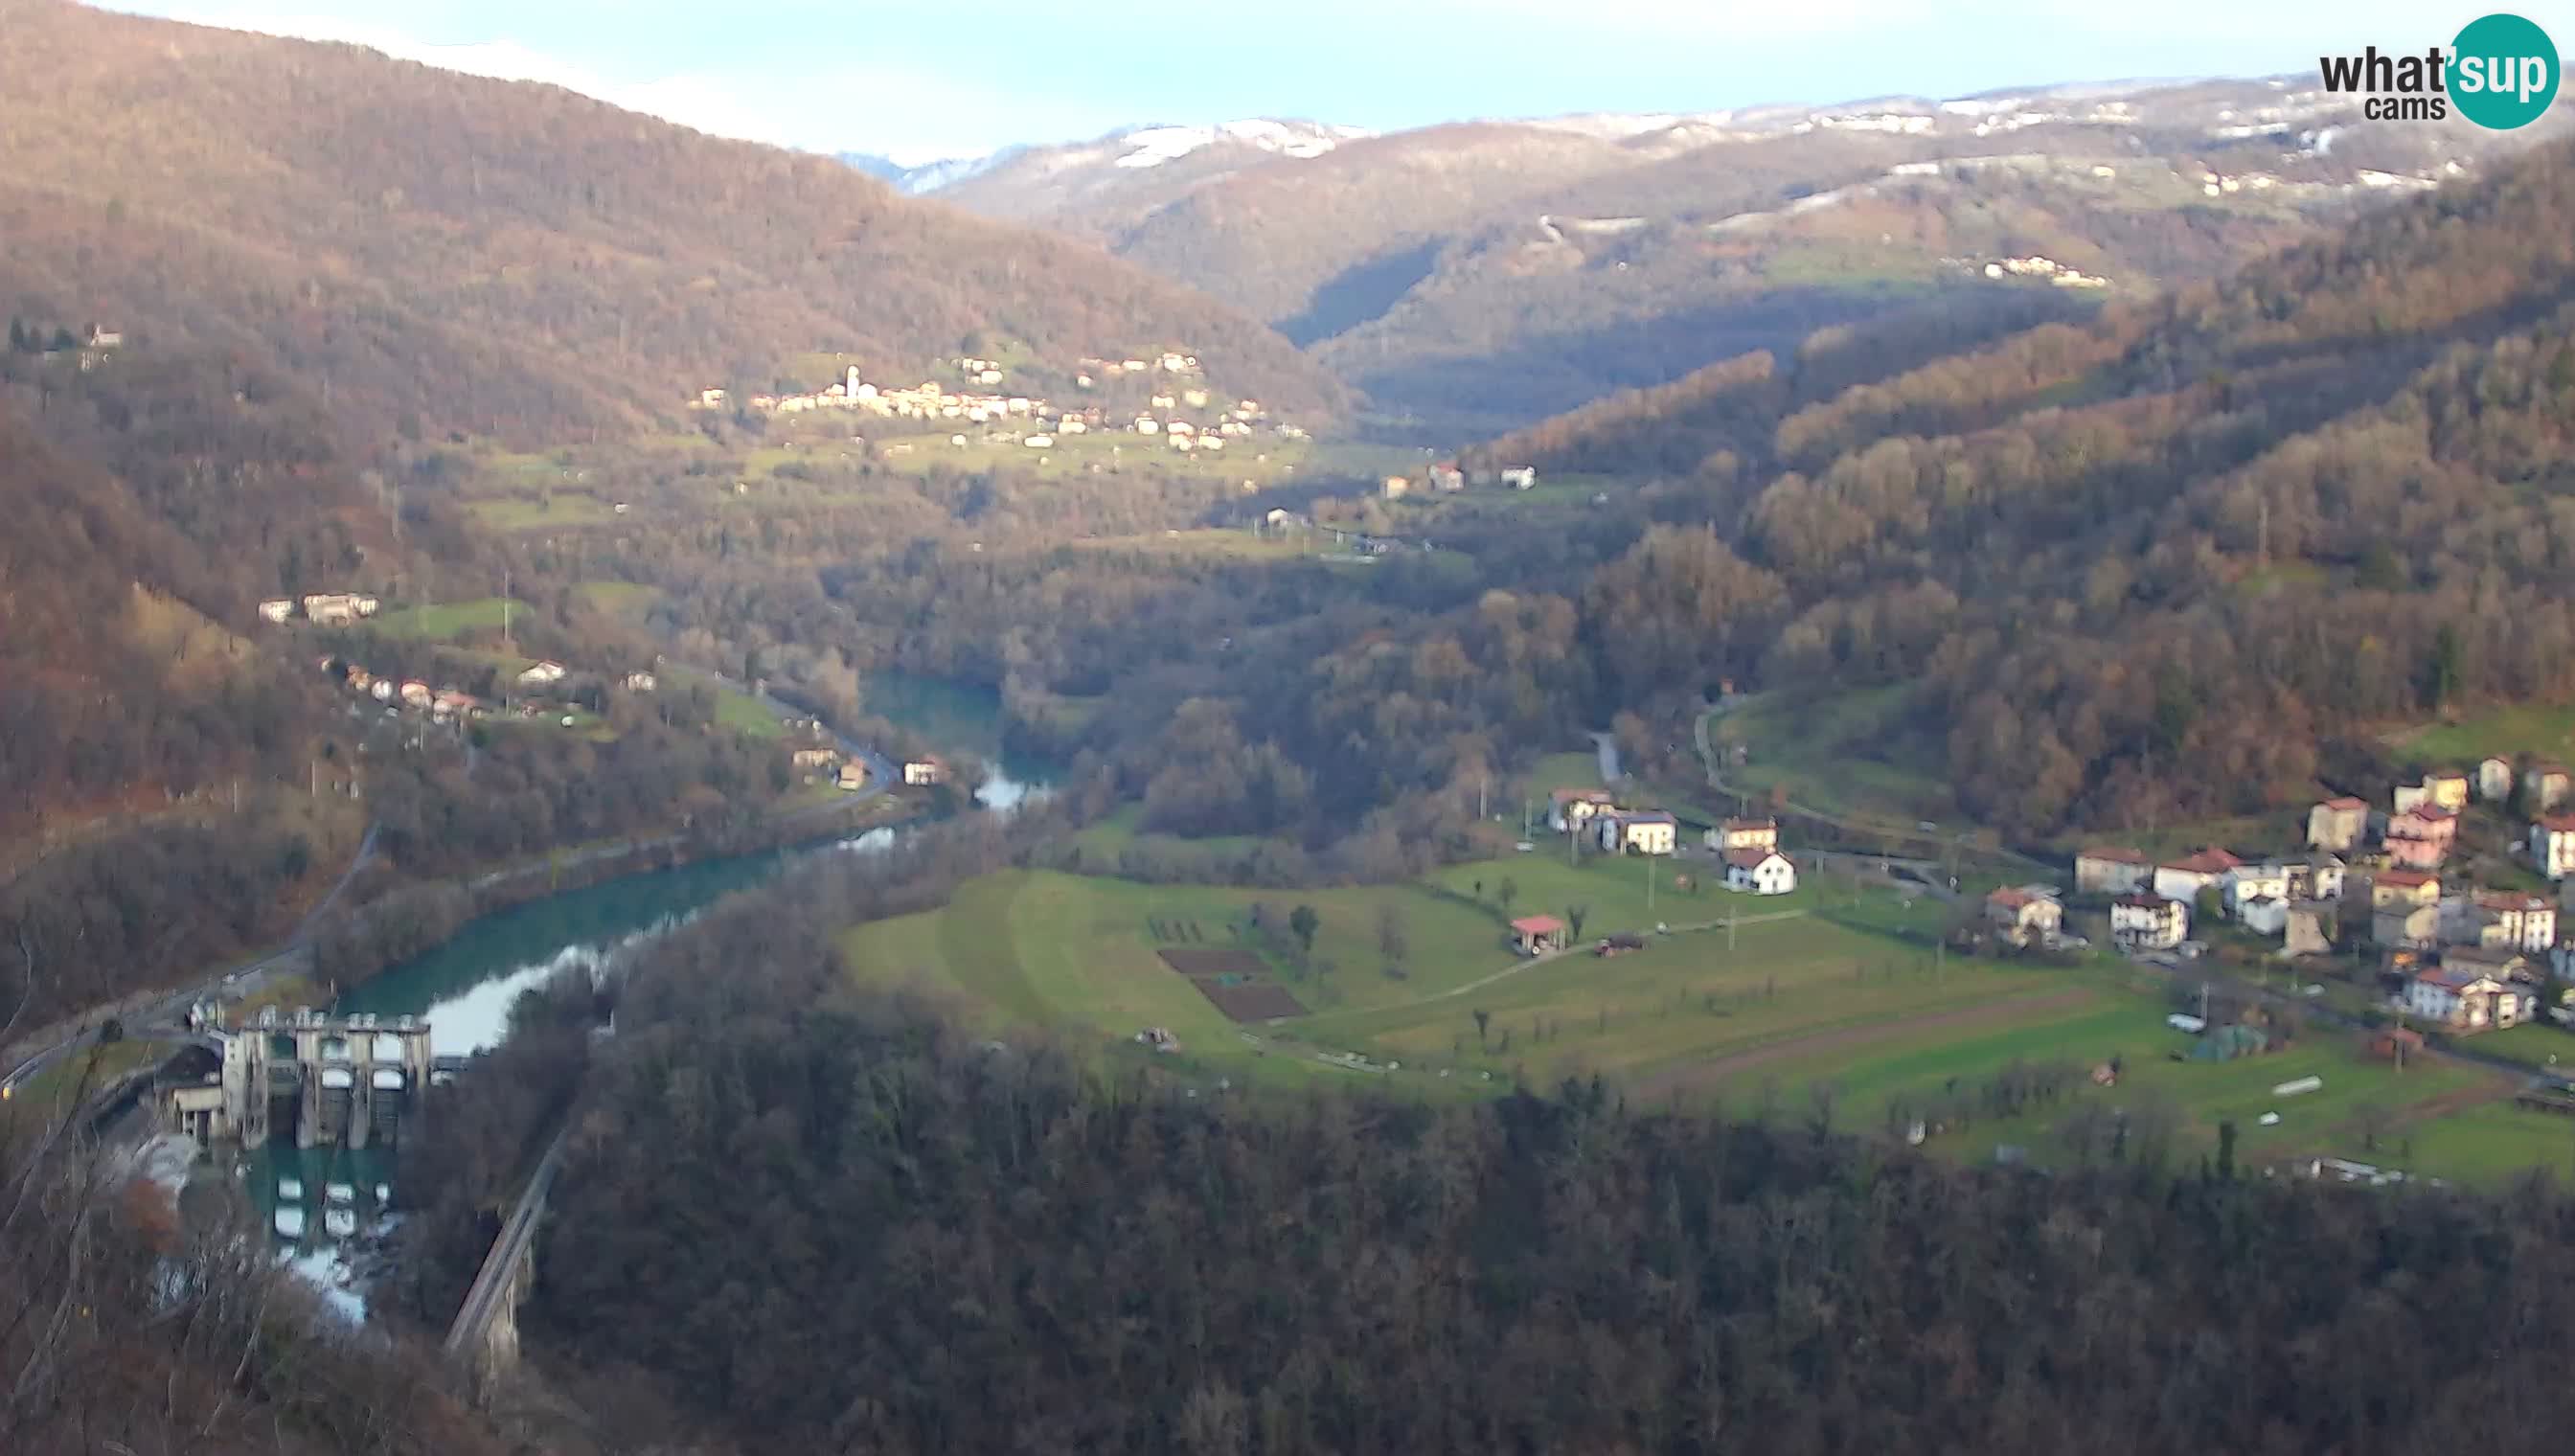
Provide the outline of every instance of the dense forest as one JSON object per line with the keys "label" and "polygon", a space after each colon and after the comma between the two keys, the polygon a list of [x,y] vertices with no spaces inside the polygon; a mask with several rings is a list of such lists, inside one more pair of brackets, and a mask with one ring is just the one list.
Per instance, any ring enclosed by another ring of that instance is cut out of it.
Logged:
{"label": "dense forest", "polygon": [[536,445],[679,418],[681,403],[709,384],[764,390],[809,351],[845,354],[875,375],[913,374],[986,340],[1021,345],[1041,363],[1069,373],[1078,357],[1186,347],[1228,388],[1309,414],[1338,402],[1340,390],[1278,336],[1205,298],[1084,248],[909,200],[829,159],[717,139],[542,85],[505,83],[388,59],[371,52],[107,13],[61,0],[5,0],[0,91],[51,100],[0,116],[0,311],[122,330],[135,345],[219,347],[334,385],[328,404],[371,441],[461,431]]}
{"label": "dense forest", "polygon": [[0,1450],[29,1453],[117,1453],[121,1456],[494,1456],[512,1449],[454,1391],[416,1340],[379,1330],[363,1338],[323,1311],[313,1293],[265,1254],[263,1229],[228,1221],[210,1204],[181,1215],[176,1194],[88,1138],[46,1123],[21,1097],[0,1121],[0,1359],[10,1376],[0,1387]]}
{"label": "dense forest", "polygon": [[1733,1124],[1630,1105],[1596,1083],[1524,1090],[1495,1103],[1437,1107],[1358,1094],[1281,1103],[1081,1065],[1040,1043],[976,1041],[905,998],[852,990],[828,934],[830,896],[795,887],[721,910],[640,955],[618,992],[618,1036],[598,1050],[525,1326],[541,1353],[590,1372],[610,1412],[681,1412],[747,1449],[1271,1452],[1375,1450],[1836,1451],[2317,1451],[2544,1450],[2570,1411],[2556,1371],[2575,1351],[2575,1323],[2555,1291],[2574,1272],[2575,1208],[2545,1187],[2492,1199],[2438,1191],[2376,1195],[2246,1177],[2229,1155],[2108,1139],[2092,1165],[2047,1174],[1958,1168],[1853,1140],[1820,1104]]}
{"label": "dense forest", "polygon": [[1712,528],[1726,553],[1776,583],[1776,636],[1759,655],[1759,680],[1773,685],[1918,683],[1919,730],[1941,736],[1962,802],[1981,817],[2026,834],[2272,807],[2313,790],[2317,739],[2335,731],[2504,701],[2562,701],[2574,691],[2575,625],[2559,586],[2570,551],[2566,443],[2575,423],[2573,152],[2561,143],[2210,284],[2144,304],[2114,306],[2088,325],[2051,324],[1826,394],[1804,377],[1833,351],[1824,339],[1789,368],[1758,354],[1537,428],[1492,447],[1561,468],[1647,469],[1668,483],[1658,514]]}

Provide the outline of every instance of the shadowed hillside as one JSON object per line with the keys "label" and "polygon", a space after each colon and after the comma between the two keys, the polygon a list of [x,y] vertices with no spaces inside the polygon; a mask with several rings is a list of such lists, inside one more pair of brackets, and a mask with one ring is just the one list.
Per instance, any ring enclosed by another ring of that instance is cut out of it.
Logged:
{"label": "shadowed hillside", "polygon": [[0,311],[122,328],[140,343],[218,346],[327,382],[332,409],[373,429],[462,430],[533,442],[676,417],[685,398],[706,384],[769,385],[802,353],[842,352],[891,377],[914,373],[984,332],[1066,365],[1081,355],[1186,346],[1228,387],[1306,412],[1337,393],[1283,340],[1215,303],[1083,248],[909,200],[833,161],[708,137],[542,85],[502,83],[394,61],[375,53],[106,14],[55,0],[0,0],[0,93],[17,99],[0,116]]}

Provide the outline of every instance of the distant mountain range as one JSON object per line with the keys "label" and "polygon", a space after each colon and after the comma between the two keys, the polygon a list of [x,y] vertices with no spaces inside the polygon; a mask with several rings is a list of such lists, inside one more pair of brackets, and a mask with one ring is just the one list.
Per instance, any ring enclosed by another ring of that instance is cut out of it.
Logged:
{"label": "distant mountain range", "polygon": [[[1813,329],[1920,309],[2026,322],[2033,310],[2081,315],[2101,301],[2217,274],[2370,205],[2478,168],[2487,155],[2567,130],[2561,113],[2525,133],[2490,133],[2466,124],[2365,124],[2352,101],[2289,78],[2114,81],[2017,88],[1958,98],[1884,97],[1835,105],[1463,122],[1385,134],[1298,120],[1129,127],[1081,144],[1017,147],[982,158],[916,168],[852,159],[904,190],[1089,241],[1264,319],[1374,401],[1390,433],[1464,440],[1543,417],[1619,390],[1654,386],[1746,349],[1788,349]],[[2010,258],[2059,264],[2047,272],[2000,272]]]}

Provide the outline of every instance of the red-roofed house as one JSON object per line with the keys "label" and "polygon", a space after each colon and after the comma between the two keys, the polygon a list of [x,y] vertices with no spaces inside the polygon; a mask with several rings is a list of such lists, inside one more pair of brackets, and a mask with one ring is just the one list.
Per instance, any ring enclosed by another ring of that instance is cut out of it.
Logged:
{"label": "red-roofed house", "polygon": [[2386,869],[2369,876],[2370,901],[2373,909],[2397,905],[2437,905],[2440,893],[2440,878],[2434,873],[2412,869]]}
{"label": "red-roofed house", "polygon": [[2008,887],[1992,891],[1984,898],[1985,919],[1998,937],[2017,946],[2054,940],[2061,927],[2062,906],[2054,899],[2027,889]]}
{"label": "red-roofed house", "polygon": [[1516,950],[1525,955],[1534,955],[1550,950],[1562,950],[1567,942],[1567,928],[1564,922],[1552,916],[1538,915],[1515,919],[1509,922]]}
{"label": "red-roofed house", "polygon": [[2211,846],[2179,859],[2159,862],[2155,868],[2152,887],[2155,892],[2167,898],[2194,900],[2201,890],[2216,886],[2230,870],[2240,867],[2243,861],[2222,848]]}
{"label": "red-roofed house", "polygon": [[2445,966],[2419,972],[2406,984],[2406,1008],[2427,1020],[2462,1032],[2515,1025],[2529,1016],[2533,999],[2527,990],[2484,973],[2476,966]]}
{"label": "red-roofed house", "polygon": [[1791,892],[1796,886],[1796,873],[1792,862],[1777,850],[1767,848],[1732,849],[1725,853],[1724,885],[1729,890],[1766,895]]}
{"label": "red-roofed house", "polygon": [[2458,824],[2456,812],[2434,803],[2426,802],[2409,808],[2391,817],[2384,845],[2395,864],[2409,868],[2424,869],[2437,868],[2445,858],[2455,838]]}
{"label": "red-roofed house", "polygon": [[2153,868],[2152,859],[2140,850],[2123,846],[2091,846],[2078,851],[2073,861],[2074,881],[2078,893],[2119,894],[2143,889],[2151,882]]}

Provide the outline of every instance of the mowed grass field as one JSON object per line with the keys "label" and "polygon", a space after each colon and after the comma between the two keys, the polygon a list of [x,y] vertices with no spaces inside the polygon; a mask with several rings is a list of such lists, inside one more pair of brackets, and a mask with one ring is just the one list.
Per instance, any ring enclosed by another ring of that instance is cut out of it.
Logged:
{"label": "mowed grass field", "polygon": [[2408,757],[2433,765],[2471,765],[2487,754],[2511,755],[2523,751],[2542,758],[2575,759],[2575,706],[2519,705],[2501,708],[2457,721],[2423,727],[2396,738],[2393,744]]}
{"label": "mowed grass field", "polygon": [[[1978,1161],[2006,1142],[2050,1158],[2069,1113],[2152,1100],[2174,1111],[2182,1156],[2213,1149],[2221,1121],[2235,1123],[2242,1164],[2335,1155],[2460,1181],[2495,1182],[2537,1167],[2575,1176],[2575,1122],[2512,1108],[2513,1077],[2430,1055],[2401,1071],[2365,1056],[2356,1033],[2316,1026],[2285,1050],[2226,1063],[2172,1060],[2192,1039],[2165,1024],[2167,986],[2155,973],[2105,958],[2070,967],[1942,955],[1929,950],[1946,908],[1932,901],[1904,907],[1886,887],[1812,881],[1787,897],[1671,892],[1666,861],[1649,912],[1641,860],[1517,857],[1446,867],[1419,883],[1294,891],[1148,884],[1047,871],[1011,871],[971,881],[945,909],[857,927],[843,936],[852,974],[868,982],[923,984],[952,995],[981,1026],[1049,1028],[1130,1053],[1138,1029],[1165,1026],[1183,1042],[1189,1067],[1270,1086],[1356,1076],[1321,1056],[1364,1056],[1387,1085],[1430,1095],[1470,1095],[1597,1074],[1637,1104],[1804,1116],[1827,1087],[1837,1128],[1872,1133],[1887,1125],[1891,1106],[1981,1087],[2017,1065],[2122,1063],[2115,1087],[2079,1083],[2053,1103],[1934,1135],[1928,1151]],[[1247,920],[1256,901],[1278,925],[1301,902],[1322,917],[1307,967],[1278,944],[1260,952],[1267,977],[1301,1003],[1304,1014],[1239,1025],[1155,953],[1166,946],[1254,949]],[[1497,886],[1513,881],[1510,916],[1584,909],[1584,943],[1619,930],[1645,930],[1645,948],[1603,958],[1586,950],[1530,961],[1507,948]],[[1388,974],[1379,925],[1390,910],[1402,928],[1401,974]],[[2312,1075],[2319,1089],[2282,1097],[2273,1088]]]}
{"label": "mowed grass field", "polygon": [[[451,604],[418,606],[383,612],[368,622],[372,630],[387,637],[426,641],[451,641],[475,631],[501,631],[507,605],[502,598],[489,598]],[[518,603],[507,610],[523,615],[529,611],[525,603]]]}

